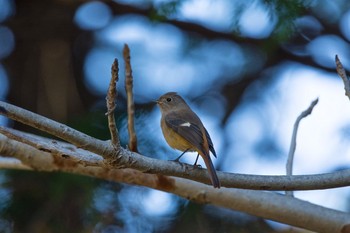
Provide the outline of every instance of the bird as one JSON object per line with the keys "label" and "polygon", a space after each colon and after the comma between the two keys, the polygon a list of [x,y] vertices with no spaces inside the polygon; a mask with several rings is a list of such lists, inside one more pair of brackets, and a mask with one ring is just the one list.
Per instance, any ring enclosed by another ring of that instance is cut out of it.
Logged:
{"label": "bird", "polygon": [[195,151],[198,153],[195,165],[196,165],[199,154],[204,161],[212,184],[214,188],[220,188],[220,182],[213,164],[210,157],[210,151],[216,157],[216,153],[210,136],[197,114],[192,110],[182,97],[175,92],[169,92],[159,97],[159,98],[156,102],[160,108],[161,112],[161,128],[164,137],[169,146],[183,152],[176,160],[177,162],[182,155],[189,151]]}

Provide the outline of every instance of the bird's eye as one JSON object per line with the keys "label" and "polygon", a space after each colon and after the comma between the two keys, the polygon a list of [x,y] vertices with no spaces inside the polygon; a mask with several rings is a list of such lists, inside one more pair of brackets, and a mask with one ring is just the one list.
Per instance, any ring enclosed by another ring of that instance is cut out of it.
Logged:
{"label": "bird's eye", "polygon": [[169,97],[165,100],[168,102],[171,102],[172,100],[173,99]]}

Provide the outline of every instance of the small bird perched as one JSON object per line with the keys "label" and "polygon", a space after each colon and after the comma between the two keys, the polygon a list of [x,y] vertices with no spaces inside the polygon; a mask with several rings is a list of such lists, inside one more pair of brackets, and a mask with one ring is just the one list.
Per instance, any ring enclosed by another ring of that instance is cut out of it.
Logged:
{"label": "small bird perched", "polygon": [[220,188],[220,182],[218,178],[214,167],[210,157],[210,150],[216,158],[216,154],[211,139],[207,131],[198,116],[194,113],[181,96],[174,92],[170,92],[163,95],[156,101],[160,108],[162,114],[161,121],[161,126],[164,137],[169,145],[173,148],[183,152],[177,160],[185,153],[188,151],[197,151],[198,153],[203,159],[208,170],[210,179],[214,188]]}

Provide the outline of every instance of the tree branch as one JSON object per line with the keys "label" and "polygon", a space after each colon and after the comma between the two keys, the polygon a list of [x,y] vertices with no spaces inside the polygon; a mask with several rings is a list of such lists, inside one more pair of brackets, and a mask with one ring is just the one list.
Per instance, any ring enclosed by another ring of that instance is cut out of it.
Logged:
{"label": "tree branch", "polygon": [[[6,157],[0,157],[0,169],[8,169],[25,170],[32,170],[31,168],[23,164],[22,163],[20,160],[14,158]],[[1,152],[1,148],[0,150]]]}
{"label": "tree branch", "polygon": [[106,99],[107,105],[107,111],[106,115],[108,116],[108,126],[110,131],[111,137],[111,142],[114,147],[114,148],[118,149],[120,147],[120,143],[119,136],[115,121],[114,112],[114,111],[116,107],[116,103],[115,101],[117,97],[117,93],[116,82],[119,80],[118,75],[119,70],[118,61],[119,60],[115,59],[112,65],[111,72],[111,78],[108,90]]}
{"label": "tree branch", "polygon": [[[284,191],[289,190],[310,190],[325,189],[349,186],[350,184],[350,169],[330,173],[311,175],[281,176],[274,176],[252,175],[228,173],[218,171],[217,173],[223,187],[228,187],[261,190],[280,190]],[[207,172],[205,169],[195,168],[191,165],[173,162],[174,161],[165,161],[151,158],[120,148],[118,156],[116,159],[119,163],[113,163],[108,161],[104,161],[104,165],[109,165],[109,167],[120,168],[127,168],[125,167],[136,169],[142,172],[180,177],[208,184],[210,184],[210,181],[207,177]],[[108,151],[113,154],[115,151],[113,147],[107,142],[102,141],[101,145],[105,145],[107,148],[100,147],[96,154],[101,155],[100,153]],[[60,134],[62,139],[69,138],[71,134],[70,130]],[[17,109],[21,109],[10,104],[12,112],[11,115],[16,115]],[[8,129],[0,126],[0,133],[7,134]],[[0,109],[9,105],[0,101]],[[53,120],[51,127],[57,128],[56,124],[61,125]],[[40,121],[41,116],[37,114],[36,118]],[[96,143],[99,144],[99,140],[95,139]],[[104,157],[110,158],[109,157],[108,153]],[[48,128],[48,132],[51,132],[50,128]],[[16,136],[12,138],[16,141]],[[83,163],[83,159],[78,159]],[[96,152],[89,150],[94,153]],[[18,112],[23,112],[22,110]]]}
{"label": "tree branch", "polygon": [[131,66],[130,61],[130,52],[129,48],[127,44],[124,45],[123,54],[125,65],[125,88],[127,96],[127,105],[128,121],[129,143],[128,147],[130,151],[138,152],[137,145],[137,139],[134,126],[134,116],[135,112],[134,108],[133,91],[132,93],[133,83],[133,79]]}
{"label": "tree branch", "polygon": [[2,134],[10,139],[26,144],[35,148],[41,151],[44,151],[51,154],[54,159],[61,158],[65,159],[65,161],[72,163],[78,163],[84,166],[104,166],[103,158],[100,156],[83,149],[75,147],[74,145],[59,141],[46,138],[31,134],[25,133],[12,129],[0,126],[0,131]]}
{"label": "tree branch", "polygon": [[90,176],[97,177],[108,180],[136,185],[140,185],[172,193],[199,203],[212,204],[226,208],[241,211],[261,217],[319,232],[345,232],[349,228],[350,218],[348,214],[316,205],[308,202],[274,193],[260,191],[220,188],[222,189],[215,189],[210,186],[196,182],[179,178],[160,175],[145,174],[139,171],[132,169],[109,169],[104,167],[94,166],[84,166],[78,163],[70,163],[64,162],[65,158],[61,158],[53,159],[51,154],[47,152],[38,150],[32,146],[10,139],[5,136],[0,134],[0,153],[9,155],[19,159],[29,167],[35,169],[40,168],[41,171],[61,171]]}
{"label": "tree branch", "polygon": [[[312,102],[308,108],[299,115],[294,124],[293,132],[291,142],[290,148],[289,152],[286,166],[286,170],[287,176],[292,176],[293,164],[294,156],[296,148],[296,143],[297,133],[300,121],[304,118],[311,114],[313,109],[318,102],[318,98]],[[291,191],[287,191],[286,194],[292,196],[293,196],[293,192]]]}
{"label": "tree branch", "polygon": [[112,147],[108,141],[99,140],[85,134],[63,124],[59,123],[55,121],[21,108],[15,106],[4,102],[0,101],[0,114],[9,118],[45,132],[71,143],[79,148],[83,148],[90,151],[101,155],[106,159],[115,157],[118,152]]}
{"label": "tree branch", "polygon": [[350,100],[350,81],[342,64],[339,58],[338,59],[338,55],[336,55],[335,58],[336,66],[336,70],[338,74],[342,79],[344,84],[345,94]]}

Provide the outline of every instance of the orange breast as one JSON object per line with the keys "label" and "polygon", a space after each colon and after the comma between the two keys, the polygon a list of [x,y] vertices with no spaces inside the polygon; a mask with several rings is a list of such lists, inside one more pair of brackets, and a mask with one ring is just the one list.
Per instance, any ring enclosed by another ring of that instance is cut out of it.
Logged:
{"label": "orange breast", "polygon": [[170,146],[175,149],[182,151],[188,150],[189,148],[189,151],[196,151],[196,150],[188,141],[178,134],[173,130],[167,126],[166,127],[166,123],[162,120],[161,122],[161,126],[164,137],[169,145]]}

